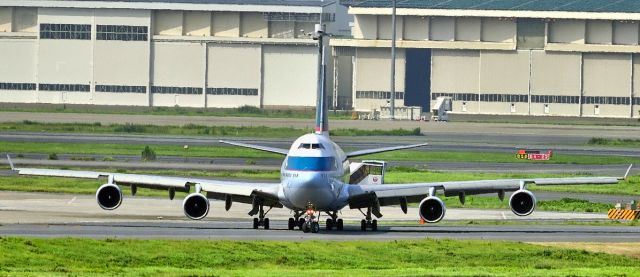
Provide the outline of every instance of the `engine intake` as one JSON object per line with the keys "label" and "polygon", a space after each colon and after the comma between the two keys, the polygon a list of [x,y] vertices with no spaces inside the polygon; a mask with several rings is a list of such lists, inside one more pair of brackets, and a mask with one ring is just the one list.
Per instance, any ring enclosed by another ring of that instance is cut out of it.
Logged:
{"label": "engine intake", "polygon": [[210,206],[209,200],[203,195],[199,193],[192,193],[185,198],[183,202],[183,207],[185,215],[189,218],[193,220],[198,220],[202,219],[207,216]]}
{"label": "engine intake", "polygon": [[527,216],[531,214],[535,209],[536,205],[536,201],[535,195],[531,192],[527,190],[518,190],[511,195],[509,202],[510,207],[513,213],[519,216]]}
{"label": "engine intake", "polygon": [[96,199],[98,204],[102,209],[107,210],[113,210],[117,208],[121,205],[123,197],[121,189],[117,185],[111,184],[104,184],[97,189],[96,195]]}
{"label": "engine intake", "polygon": [[443,202],[440,198],[433,196],[429,196],[421,201],[419,205],[419,215],[425,222],[430,223],[434,223],[438,222],[443,219],[446,211],[446,208]]}

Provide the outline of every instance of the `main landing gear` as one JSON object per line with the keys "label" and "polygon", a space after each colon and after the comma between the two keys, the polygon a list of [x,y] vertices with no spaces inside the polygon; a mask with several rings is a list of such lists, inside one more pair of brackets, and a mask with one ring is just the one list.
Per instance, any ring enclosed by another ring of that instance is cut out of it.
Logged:
{"label": "main landing gear", "polygon": [[[254,208],[249,214],[252,215],[259,214],[258,218],[254,218],[253,221],[253,229],[259,229],[259,227],[263,227],[266,231],[267,230],[271,227],[270,226],[269,218],[265,218],[268,213],[272,208],[273,207],[269,207],[269,209],[265,211],[263,205],[255,205]],[[255,211],[256,209],[257,207],[257,211]]]}
{"label": "main landing gear", "polygon": [[361,231],[366,231],[368,227],[372,231],[377,231],[377,220],[375,219],[372,220],[372,209],[370,206],[368,209],[367,207],[367,212],[365,213],[360,210],[360,211],[365,217],[365,219],[361,220]]}
{"label": "main landing gear", "polygon": [[327,214],[332,218],[328,218],[326,221],[326,230],[330,231],[331,230],[334,228],[339,231],[342,231],[343,229],[343,219],[341,219],[337,218],[337,211],[332,212],[334,213],[327,212]]}

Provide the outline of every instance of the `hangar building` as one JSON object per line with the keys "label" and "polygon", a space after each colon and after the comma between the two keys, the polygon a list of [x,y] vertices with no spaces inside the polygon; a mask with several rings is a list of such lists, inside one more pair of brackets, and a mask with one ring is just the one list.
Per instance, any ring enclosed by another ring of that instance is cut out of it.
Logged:
{"label": "hangar building", "polygon": [[261,107],[278,106],[315,107],[317,71],[317,44],[306,34],[313,31],[315,24],[321,22],[333,33],[346,35],[350,34],[346,9],[335,1],[307,0],[123,0],[116,1],[98,0],[0,0],[0,102],[154,106],[208,107],[233,107],[248,105]]}
{"label": "hangar building", "polygon": [[[315,105],[317,72],[315,42],[305,35],[320,21],[333,33],[328,85],[335,108],[368,111],[386,106],[390,95],[390,73],[391,1],[364,0],[265,0],[0,0],[0,103],[50,103],[147,106],[232,107],[247,105],[262,107],[311,107]],[[452,96],[454,113],[614,117],[640,117],[640,49],[639,40],[640,2],[633,0],[598,1],[570,0],[398,0],[397,15],[396,105],[431,107],[439,96]]]}
{"label": "hangar building", "polygon": [[[547,1],[543,0],[399,0],[397,7],[397,36],[396,105],[420,106],[429,107],[438,96],[450,96],[453,100],[453,112],[470,114],[541,115],[601,117],[640,117],[640,55],[639,36],[640,2],[633,0],[600,1],[566,0]],[[342,4],[349,6],[348,13],[355,17],[351,39],[333,39],[337,64],[337,86],[343,90],[351,88],[354,109],[364,111],[384,107],[390,95],[390,64],[391,14],[390,1],[342,0]]]}

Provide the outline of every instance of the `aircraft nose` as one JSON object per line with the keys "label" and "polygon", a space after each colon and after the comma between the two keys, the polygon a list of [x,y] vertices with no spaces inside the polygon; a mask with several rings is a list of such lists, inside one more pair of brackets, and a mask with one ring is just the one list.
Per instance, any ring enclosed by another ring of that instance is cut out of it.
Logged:
{"label": "aircraft nose", "polygon": [[303,174],[300,174],[299,178],[292,180],[289,184],[289,200],[297,207],[303,209],[309,204],[311,204],[317,209],[322,209],[333,202],[333,195],[327,179],[321,173],[307,173]]}

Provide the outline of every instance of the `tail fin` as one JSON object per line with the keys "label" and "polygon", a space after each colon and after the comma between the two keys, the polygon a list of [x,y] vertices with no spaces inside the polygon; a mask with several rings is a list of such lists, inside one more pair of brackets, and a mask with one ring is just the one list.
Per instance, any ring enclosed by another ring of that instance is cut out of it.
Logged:
{"label": "tail fin", "polygon": [[329,132],[328,125],[328,105],[326,89],[326,60],[324,48],[325,44],[324,37],[329,35],[322,30],[321,24],[317,24],[314,36],[314,39],[318,40],[318,47],[319,51],[318,60],[318,64],[319,68],[318,73],[318,77],[316,113],[315,133],[328,136]]}

